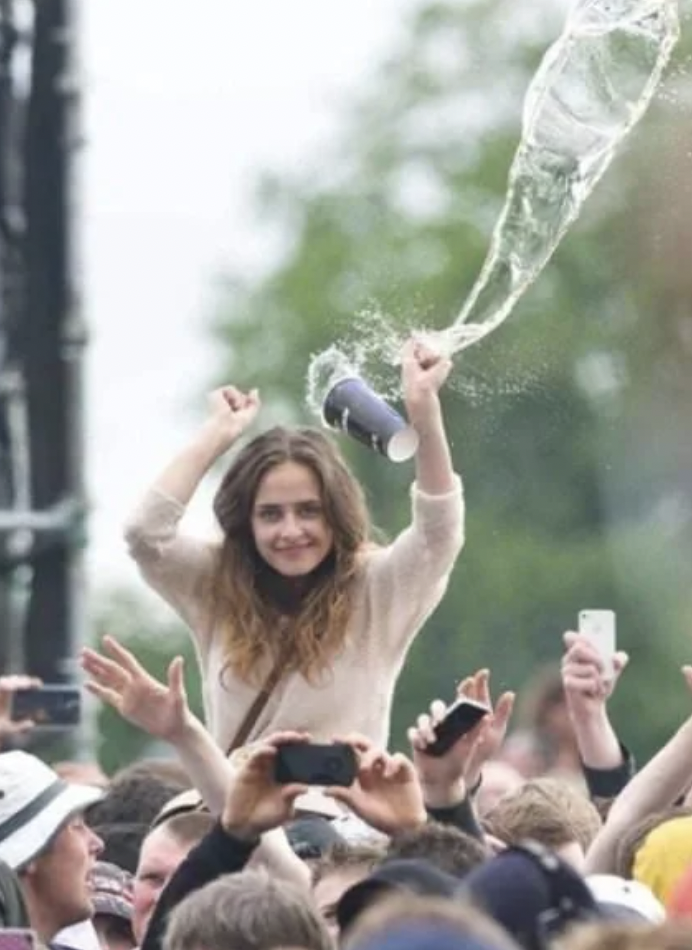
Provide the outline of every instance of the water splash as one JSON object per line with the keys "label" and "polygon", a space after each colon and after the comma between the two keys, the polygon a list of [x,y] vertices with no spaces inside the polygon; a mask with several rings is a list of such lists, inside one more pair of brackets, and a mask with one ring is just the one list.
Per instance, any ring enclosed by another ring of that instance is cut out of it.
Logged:
{"label": "water splash", "polygon": [[[537,278],[612,160],[622,141],[643,115],[651,101],[680,34],[678,0],[577,0],[559,38],[548,50],[529,87],[523,109],[522,136],[510,170],[506,201],[494,230],[488,256],[464,306],[451,326],[440,331],[419,330],[419,334],[441,353],[451,356],[482,339],[506,319],[522,295]],[[364,334],[362,319],[353,338],[313,358],[309,373],[309,406],[321,407],[324,377],[344,364],[359,374],[387,378],[386,388],[397,391],[386,368],[395,366],[405,333],[375,315]]]}
{"label": "water splash", "polygon": [[398,397],[399,383],[397,369],[403,344],[414,327],[406,328],[378,308],[372,307],[359,312],[352,323],[349,337],[312,357],[308,371],[306,400],[310,410],[320,417],[325,394],[339,379],[355,375],[367,380],[373,389],[384,399],[394,400]]}
{"label": "water splash", "polygon": [[451,327],[431,335],[436,347],[450,356],[477,342],[501,324],[549,260],[567,230],[611,162],[621,142],[643,115],[654,94],[680,34],[678,0],[580,0],[574,7],[558,40],[548,50],[529,88],[524,104],[522,137],[510,170],[507,198],[493,234],[489,254],[464,307]]}

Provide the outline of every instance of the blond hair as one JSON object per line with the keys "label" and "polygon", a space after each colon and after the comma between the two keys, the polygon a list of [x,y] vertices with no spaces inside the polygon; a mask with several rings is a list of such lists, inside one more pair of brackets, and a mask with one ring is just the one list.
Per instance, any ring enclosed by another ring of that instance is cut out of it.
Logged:
{"label": "blond hair", "polygon": [[639,924],[621,924],[609,923],[582,925],[570,931],[567,936],[556,943],[555,950],[692,950],[692,928],[679,922],[667,921],[659,925]]}
{"label": "blond hair", "polygon": [[525,782],[520,788],[502,797],[484,818],[483,823],[489,833],[509,845],[517,844],[526,839],[534,839],[552,850],[576,841],[585,852],[601,828],[602,822],[597,809],[583,794],[566,781],[549,777],[542,777]]}
{"label": "blond hair", "polygon": [[349,950],[367,939],[382,937],[393,929],[407,930],[416,925],[451,930],[460,937],[470,937],[486,943],[498,950],[518,950],[519,946],[506,931],[470,903],[457,902],[442,898],[420,896],[410,893],[380,898],[372,907],[363,911],[349,928],[342,945],[343,950]]}

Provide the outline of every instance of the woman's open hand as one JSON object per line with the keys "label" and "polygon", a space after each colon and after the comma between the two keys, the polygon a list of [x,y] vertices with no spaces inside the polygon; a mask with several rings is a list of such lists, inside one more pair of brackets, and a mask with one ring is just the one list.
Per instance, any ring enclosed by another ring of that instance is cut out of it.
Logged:
{"label": "woman's open hand", "polygon": [[194,717],[188,705],[183,675],[184,661],[180,656],[173,659],[168,667],[167,683],[163,684],[150,675],[131,652],[111,636],[104,636],[103,645],[106,656],[90,648],[84,648],[81,653],[81,666],[90,677],[85,687],[96,696],[110,705],[131,723],[155,737],[175,744]]}

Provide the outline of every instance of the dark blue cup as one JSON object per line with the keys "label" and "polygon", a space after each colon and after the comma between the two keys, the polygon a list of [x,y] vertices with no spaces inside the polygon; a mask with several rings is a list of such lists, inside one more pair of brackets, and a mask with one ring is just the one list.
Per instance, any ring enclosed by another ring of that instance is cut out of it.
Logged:
{"label": "dark blue cup", "polygon": [[345,432],[351,437],[395,462],[401,462],[409,459],[417,452],[418,438],[416,431],[400,414],[378,395],[360,377],[346,377],[337,381],[328,392],[323,403],[322,411],[325,424],[336,430]]}

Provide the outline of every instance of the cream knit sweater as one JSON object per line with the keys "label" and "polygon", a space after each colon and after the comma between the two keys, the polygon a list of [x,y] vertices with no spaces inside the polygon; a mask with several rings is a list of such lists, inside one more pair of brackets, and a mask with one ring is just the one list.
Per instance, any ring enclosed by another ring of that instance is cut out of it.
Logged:
{"label": "cream knit sweater", "polygon": [[[410,644],[441,599],[464,538],[464,512],[462,486],[459,478],[454,492],[440,496],[427,495],[412,487],[412,523],[389,546],[373,549],[364,554],[358,595],[343,647],[333,662],[331,670],[318,685],[309,684],[300,673],[288,673],[275,689],[251,733],[250,741],[280,729],[308,730],[316,741],[327,741],[353,731],[363,734],[385,749],[389,738],[391,708],[396,681]],[[126,527],[126,541],[147,583],[170,604],[192,631],[203,675],[207,724],[217,742],[227,749],[257,694],[257,688],[239,680],[226,668],[222,686],[220,677],[224,664],[221,638],[214,628],[209,606],[200,592],[213,569],[220,543],[191,537],[177,530],[185,508],[175,500],[154,490],[147,493]]]}

